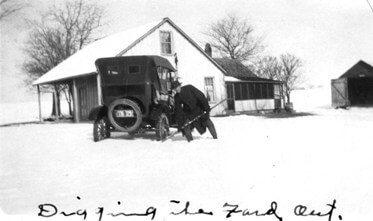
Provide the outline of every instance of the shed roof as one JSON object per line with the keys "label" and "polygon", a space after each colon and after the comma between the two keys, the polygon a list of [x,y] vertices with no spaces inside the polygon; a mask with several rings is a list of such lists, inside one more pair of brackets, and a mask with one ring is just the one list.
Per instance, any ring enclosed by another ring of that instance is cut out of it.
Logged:
{"label": "shed roof", "polygon": [[46,84],[65,80],[85,75],[96,74],[96,68],[94,62],[99,58],[105,57],[122,56],[129,50],[166,22],[167,22],[172,26],[219,69],[225,74],[225,70],[221,67],[199,47],[197,43],[194,41],[174,23],[167,17],[160,21],[154,22],[131,29],[100,39],[86,46],[62,62],[54,68],[33,82],[33,85]]}
{"label": "shed roof", "polygon": [[373,77],[373,66],[372,66],[366,62],[365,62],[361,60],[358,62],[348,70],[342,75],[338,78],[352,78],[369,77]]}

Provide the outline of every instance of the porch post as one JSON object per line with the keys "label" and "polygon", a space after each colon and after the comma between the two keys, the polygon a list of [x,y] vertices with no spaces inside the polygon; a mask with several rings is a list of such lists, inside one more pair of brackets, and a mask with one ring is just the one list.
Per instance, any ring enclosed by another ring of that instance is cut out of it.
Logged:
{"label": "porch post", "polygon": [[97,75],[97,84],[98,100],[98,105],[101,105],[102,103],[102,98],[101,83],[101,77],[99,73]]}
{"label": "porch post", "polygon": [[58,90],[56,85],[54,85],[55,92],[54,93],[55,105],[55,109],[56,119],[58,122],[59,118],[59,113],[60,115],[58,108],[58,101],[59,103],[58,99],[59,99],[57,95],[58,91],[56,90]]}
{"label": "porch post", "polygon": [[41,86],[37,85],[38,99],[39,114],[39,122],[43,122],[42,116],[41,105],[41,100],[40,87]]}
{"label": "porch post", "polygon": [[80,118],[79,113],[80,108],[78,104],[78,92],[77,88],[76,79],[73,79],[73,113],[75,122],[78,123],[80,122]]}

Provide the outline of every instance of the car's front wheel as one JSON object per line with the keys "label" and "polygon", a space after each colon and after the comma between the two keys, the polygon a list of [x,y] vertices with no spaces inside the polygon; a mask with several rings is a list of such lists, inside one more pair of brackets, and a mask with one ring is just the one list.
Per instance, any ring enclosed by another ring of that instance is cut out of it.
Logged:
{"label": "car's front wheel", "polygon": [[165,138],[165,137],[169,135],[169,121],[167,115],[164,113],[163,113],[159,115],[156,122],[156,136],[157,140],[161,140]]}
{"label": "car's front wheel", "polygon": [[107,117],[102,117],[102,118],[95,120],[93,128],[93,136],[94,142],[96,142],[106,138],[109,138],[111,134],[110,132],[110,128],[109,123]]}

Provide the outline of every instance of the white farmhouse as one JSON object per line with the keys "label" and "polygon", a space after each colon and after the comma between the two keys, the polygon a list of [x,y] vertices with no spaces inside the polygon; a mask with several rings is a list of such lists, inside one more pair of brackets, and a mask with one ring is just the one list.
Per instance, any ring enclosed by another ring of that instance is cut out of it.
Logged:
{"label": "white farmhouse", "polygon": [[[165,18],[160,21],[121,32],[98,40],[88,45],[61,63],[53,69],[35,81],[34,85],[52,84],[69,84],[72,88],[74,104],[74,115],[73,117],[76,122],[88,120],[88,115],[90,110],[101,102],[98,76],[96,71],[95,62],[98,58],[106,57],[140,55],[158,55],[168,59],[177,70],[178,76],[182,78],[183,84],[191,84],[198,88],[206,94],[212,105],[220,100],[228,98],[229,100],[213,110],[212,115],[223,115],[235,111],[243,111],[258,110],[258,106],[248,105],[244,105],[243,100],[265,100],[265,102],[261,101],[260,109],[273,109],[279,107],[275,101],[274,84],[277,88],[282,83],[264,79],[260,79],[261,84],[266,81],[265,88],[261,86],[258,93],[266,95],[259,97],[253,94],[248,96],[249,93],[255,93],[255,89],[251,92],[249,90],[249,83],[255,83],[255,75],[252,74],[250,79],[240,78],[236,73],[232,73],[228,66],[224,68],[206,52],[172,21],[168,18]],[[239,100],[235,100],[235,94],[243,93]],[[242,91],[244,87],[246,91]]]}

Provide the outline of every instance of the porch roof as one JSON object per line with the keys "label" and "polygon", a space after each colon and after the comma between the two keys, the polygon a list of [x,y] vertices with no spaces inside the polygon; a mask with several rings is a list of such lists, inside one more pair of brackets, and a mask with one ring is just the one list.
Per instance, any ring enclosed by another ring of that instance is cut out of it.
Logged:
{"label": "porch roof", "polygon": [[96,74],[95,60],[102,57],[111,57],[115,56],[119,54],[126,48],[142,36],[157,26],[160,22],[159,21],[151,23],[111,35],[98,40],[86,46],[62,62],[54,68],[32,83],[34,85],[47,84],[53,82],[69,79],[80,76],[92,74]]}

